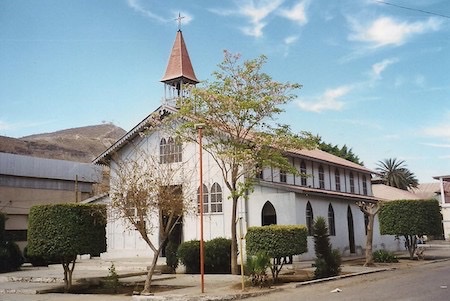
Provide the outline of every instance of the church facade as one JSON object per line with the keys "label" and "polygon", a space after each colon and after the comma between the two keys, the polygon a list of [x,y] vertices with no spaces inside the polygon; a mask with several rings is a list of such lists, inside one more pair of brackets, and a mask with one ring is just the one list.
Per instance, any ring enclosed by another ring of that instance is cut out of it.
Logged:
{"label": "church facade", "polygon": [[[265,168],[256,180],[254,190],[250,192],[246,201],[241,198],[238,204],[237,221],[231,221],[232,203],[219,168],[208,153],[203,152],[202,157],[203,169],[202,198],[199,194],[199,172],[200,152],[196,143],[180,143],[164,130],[149,125],[156,114],[163,116],[176,110],[174,99],[183,96],[185,84],[195,84],[199,82],[195,75],[181,31],[178,30],[166,70],[162,80],[165,88],[165,102],[118,141],[95,159],[94,163],[113,167],[113,158],[128,158],[137,152],[144,152],[159,157],[160,164],[170,164],[183,171],[179,176],[196,188],[185,198],[195,202],[203,201],[203,239],[208,240],[218,237],[230,238],[233,224],[245,234],[247,227],[275,224],[294,225],[306,225],[309,231],[308,242],[308,252],[301,255],[299,259],[310,259],[315,258],[312,225],[315,218],[322,216],[328,221],[331,244],[345,256],[364,254],[367,220],[356,204],[357,201],[378,202],[373,195],[371,183],[372,170],[317,149],[292,151],[286,155],[301,175],[288,174],[274,168]],[[107,225],[107,236],[108,250],[103,256],[108,258],[119,257],[151,256],[151,250],[140,236],[139,232],[127,226],[127,221],[112,218]],[[200,238],[200,216],[195,209],[191,214],[186,214],[177,229],[180,241],[187,241]],[[374,226],[374,249],[398,250],[400,244],[392,236],[381,236],[379,232],[378,219]],[[156,230],[151,237],[155,241],[159,240]],[[107,196],[103,201],[111,203]]]}

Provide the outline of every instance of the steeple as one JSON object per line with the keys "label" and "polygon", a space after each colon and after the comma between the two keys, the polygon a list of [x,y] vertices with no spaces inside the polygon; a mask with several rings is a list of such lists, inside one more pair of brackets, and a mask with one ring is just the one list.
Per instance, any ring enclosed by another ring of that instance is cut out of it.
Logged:
{"label": "steeple", "polygon": [[176,98],[185,96],[183,89],[183,84],[190,84],[194,85],[199,83],[195,75],[185,43],[183,38],[182,31],[178,29],[176,36],[169,59],[165,73],[161,81],[165,84],[165,101],[173,102]]}

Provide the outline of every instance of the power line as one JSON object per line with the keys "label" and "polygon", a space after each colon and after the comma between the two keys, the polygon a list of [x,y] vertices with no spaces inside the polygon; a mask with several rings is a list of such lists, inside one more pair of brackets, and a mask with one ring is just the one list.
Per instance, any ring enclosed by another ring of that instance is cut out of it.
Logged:
{"label": "power line", "polygon": [[404,6],[387,2],[379,0],[374,0],[374,1],[379,3],[396,7],[413,11],[421,12],[424,13],[450,19],[450,16],[438,13],[428,11],[414,8]]}

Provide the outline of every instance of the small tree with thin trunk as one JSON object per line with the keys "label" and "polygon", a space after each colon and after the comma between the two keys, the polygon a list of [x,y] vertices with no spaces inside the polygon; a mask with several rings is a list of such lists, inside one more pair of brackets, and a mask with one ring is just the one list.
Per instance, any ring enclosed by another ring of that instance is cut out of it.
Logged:
{"label": "small tree with thin trunk", "polygon": [[380,230],[381,234],[387,234],[399,236],[403,236],[405,240],[405,246],[409,253],[410,259],[414,258],[415,253],[417,246],[417,237],[425,235],[442,235],[442,217],[440,210],[439,202],[434,199],[429,200],[398,200],[383,203],[379,212]]}
{"label": "small tree with thin trunk", "polygon": [[[142,294],[147,294],[151,292],[151,281],[157,264],[157,260],[169,236],[185,214],[193,209],[192,205],[187,198],[191,192],[190,187],[191,172],[183,168],[183,163],[160,162],[160,157],[156,158],[146,152],[135,150],[135,157],[120,161],[116,160],[112,163],[111,176],[111,191],[112,209],[116,216],[125,219],[131,228],[137,230],[143,239],[153,252],[153,259],[148,271]],[[158,239],[152,240],[150,236],[158,232]]]}
{"label": "small tree with thin trunk", "polygon": [[366,242],[365,257],[365,261],[364,266],[374,266],[373,251],[373,240],[374,222],[376,214],[380,211],[380,202],[372,202],[360,201],[356,203],[359,207],[362,212],[367,216],[368,220],[367,229],[366,227],[367,233]]}
{"label": "small tree with thin trunk", "polygon": [[64,270],[64,274],[65,292],[69,291],[72,285],[72,277],[75,266],[77,255],[86,254],[96,255],[106,251],[106,205],[68,204],[55,204],[51,205],[43,205],[33,206],[30,210],[28,226],[28,254],[31,256],[38,256],[48,260],[60,260]]}
{"label": "small tree with thin trunk", "polygon": [[293,134],[288,126],[277,124],[275,120],[278,115],[283,112],[282,106],[286,105],[296,97],[291,91],[300,88],[300,84],[275,82],[269,75],[261,71],[266,60],[265,56],[239,63],[240,56],[225,51],[224,60],[219,66],[219,70],[213,73],[214,81],[210,83],[206,82],[204,87],[192,87],[189,98],[180,99],[178,113],[174,114],[174,118],[186,120],[185,124],[179,129],[179,133],[186,139],[193,142],[197,141],[193,128],[196,123],[204,124],[203,134],[204,138],[203,149],[210,154],[220,170],[225,184],[229,190],[232,203],[231,220],[231,266],[233,274],[238,274],[237,256],[238,252],[236,232],[237,208],[239,199],[245,198],[254,185],[254,180],[264,167],[271,167],[278,168],[288,173],[298,173],[284,154],[290,150],[315,147],[316,140],[309,133]]}

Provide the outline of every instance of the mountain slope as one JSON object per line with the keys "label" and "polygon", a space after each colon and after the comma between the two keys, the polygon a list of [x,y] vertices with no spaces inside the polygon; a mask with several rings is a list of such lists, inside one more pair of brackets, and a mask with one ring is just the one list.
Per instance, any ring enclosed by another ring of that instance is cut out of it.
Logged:
{"label": "mountain slope", "polygon": [[36,134],[20,138],[15,138],[0,136],[0,152],[33,156],[46,158],[68,160],[82,162],[90,162],[115,142],[127,132],[121,128],[110,123],[104,124],[67,129],[51,133]]}

